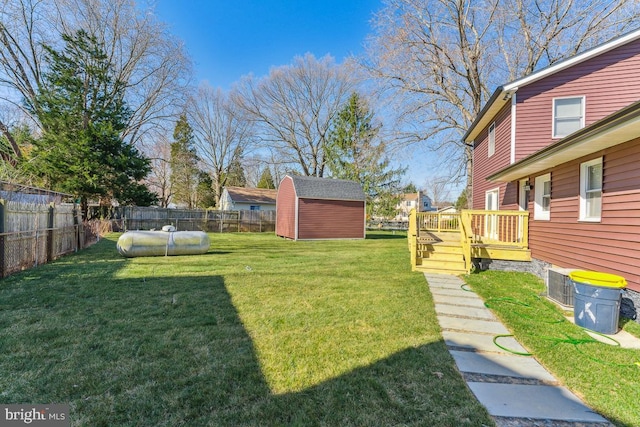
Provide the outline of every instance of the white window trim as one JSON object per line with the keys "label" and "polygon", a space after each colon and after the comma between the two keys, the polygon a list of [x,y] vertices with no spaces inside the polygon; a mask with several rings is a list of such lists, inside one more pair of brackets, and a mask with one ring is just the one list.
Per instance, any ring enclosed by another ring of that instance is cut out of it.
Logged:
{"label": "white window trim", "polygon": [[[587,177],[586,173],[588,168],[598,164],[603,165],[603,157],[600,157],[587,162],[581,163],[580,168],[580,202],[579,221],[592,222],[601,222],[601,210],[598,216],[593,216],[591,217],[587,216],[587,203],[586,192],[587,183],[586,181]],[[602,204],[602,192],[603,182],[601,182],[600,191],[600,199]],[[604,169],[602,169],[602,181],[604,181]]]}
{"label": "white window trim", "polygon": [[583,96],[574,96],[556,97],[552,99],[552,112],[551,110],[552,116],[552,139],[562,139],[568,135],[556,135],[556,117],[555,113],[556,107],[556,100],[567,99],[581,99],[582,112],[581,119],[580,128],[584,128],[585,124],[586,108],[586,96],[582,95]]}
{"label": "white window trim", "polygon": [[551,181],[551,173],[546,173],[548,174],[541,175],[535,178],[534,191],[535,195],[534,210],[534,220],[550,220],[550,213],[551,207],[549,203],[549,211],[542,211],[542,203],[544,187],[544,182]]}
{"label": "white window trim", "polygon": [[496,126],[494,121],[489,127],[488,130],[488,157],[492,157],[495,153],[495,134]]}

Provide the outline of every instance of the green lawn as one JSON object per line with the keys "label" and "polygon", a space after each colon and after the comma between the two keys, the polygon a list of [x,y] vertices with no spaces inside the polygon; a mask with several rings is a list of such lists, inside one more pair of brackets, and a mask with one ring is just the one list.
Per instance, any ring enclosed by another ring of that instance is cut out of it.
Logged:
{"label": "green lawn", "polygon": [[400,234],[376,233],[361,241],[291,242],[266,234],[211,234],[211,249],[206,255],[125,259],[119,256],[114,246],[118,235],[111,235],[86,251],[0,281],[0,403],[70,403],[72,426],[278,426],[283,425],[352,426],[478,426],[494,424],[484,409],[476,402],[464,384],[440,336],[431,298],[422,274],[410,273],[406,237]]}
{"label": "green lawn", "polygon": [[[565,319],[564,315],[573,316],[572,312],[566,313],[545,298],[538,297],[546,291],[542,280],[530,274],[505,272],[488,271],[464,277],[474,291],[478,293],[525,347],[562,382],[597,411],[619,426],[640,426],[640,350],[625,349],[600,343],[592,339],[584,330]],[[638,335],[638,325],[622,318],[626,330]]]}

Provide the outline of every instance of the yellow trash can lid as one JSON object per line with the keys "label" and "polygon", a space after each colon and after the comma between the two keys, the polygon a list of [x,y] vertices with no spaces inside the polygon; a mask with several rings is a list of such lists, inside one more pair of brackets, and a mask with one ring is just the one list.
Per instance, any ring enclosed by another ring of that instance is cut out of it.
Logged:
{"label": "yellow trash can lid", "polygon": [[570,279],[575,282],[598,286],[613,288],[622,288],[626,287],[627,283],[624,277],[612,274],[600,272],[577,270],[569,274]]}

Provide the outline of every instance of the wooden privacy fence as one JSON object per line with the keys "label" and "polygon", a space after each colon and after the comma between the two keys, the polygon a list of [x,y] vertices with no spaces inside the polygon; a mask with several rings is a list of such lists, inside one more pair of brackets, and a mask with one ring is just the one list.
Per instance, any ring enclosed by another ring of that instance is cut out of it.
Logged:
{"label": "wooden privacy fence", "polygon": [[252,211],[248,210],[234,211],[174,209],[147,207],[123,207],[116,212],[121,218],[125,230],[139,230],[160,229],[165,225],[173,225],[178,231],[232,232],[275,232],[276,216],[276,210]]}
{"label": "wooden privacy fence", "polygon": [[78,250],[94,242],[99,238],[97,222],[82,222],[80,213],[73,204],[47,204],[0,200],[0,277],[4,277],[19,271],[48,262],[61,256]]}

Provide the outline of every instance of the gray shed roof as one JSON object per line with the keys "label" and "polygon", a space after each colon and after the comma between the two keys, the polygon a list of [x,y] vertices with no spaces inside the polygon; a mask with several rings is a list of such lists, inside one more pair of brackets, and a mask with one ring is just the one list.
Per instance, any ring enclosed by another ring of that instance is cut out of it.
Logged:
{"label": "gray shed roof", "polygon": [[292,180],[298,198],[338,200],[359,201],[365,201],[365,195],[360,184],[354,181],[335,179],[302,176],[288,175]]}

